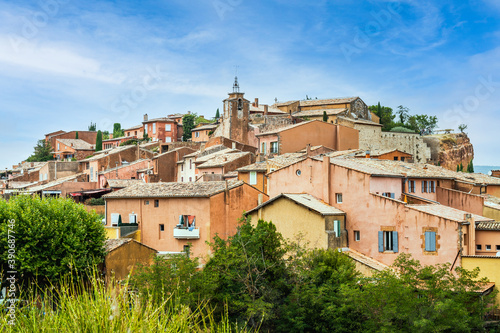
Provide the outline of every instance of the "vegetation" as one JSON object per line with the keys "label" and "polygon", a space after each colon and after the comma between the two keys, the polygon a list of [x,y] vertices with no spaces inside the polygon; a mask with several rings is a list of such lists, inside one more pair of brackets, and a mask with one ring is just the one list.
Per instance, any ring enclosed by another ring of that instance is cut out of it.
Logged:
{"label": "vegetation", "polygon": [[196,126],[195,121],[197,117],[195,114],[187,114],[183,116],[182,125],[183,123],[183,141],[187,141],[191,139],[192,138],[192,134],[191,132],[195,127]]}
{"label": "vegetation", "polygon": [[43,139],[37,141],[37,145],[34,147],[34,151],[33,155],[32,155],[25,160],[28,162],[42,162],[49,161],[54,159],[52,153],[51,153],[53,149],[51,146],[50,142],[46,141]]}
{"label": "vegetation", "polygon": [[220,114],[219,107],[216,112],[215,118],[217,121],[220,117]]}
{"label": "vegetation", "polygon": [[415,133],[415,131],[407,128],[406,127],[396,126],[398,127],[394,127],[389,131],[394,132],[402,132],[411,133]]}
{"label": "vegetation", "polygon": [[95,151],[101,151],[102,149],[102,143],[103,139],[102,137],[102,133],[99,129],[99,131],[97,131],[97,135],[96,142]]}
{"label": "vegetation", "polygon": [[113,132],[113,138],[119,138],[124,136],[124,131],[122,130],[121,125],[120,123],[114,123]]}
{"label": "vegetation", "polygon": [[468,126],[465,124],[460,124],[458,128],[461,133],[465,133],[464,131],[466,130]]}
{"label": "vegetation", "polygon": [[109,131],[102,131],[102,134],[103,140],[107,140],[111,137],[109,137],[110,135]]}
{"label": "vegetation", "polygon": [[136,145],[138,145],[140,141],[139,139],[133,138],[131,139],[130,139],[121,143],[120,144],[119,146]]}
{"label": "vegetation", "polygon": [[474,173],[474,170],[473,161],[471,158],[471,160],[467,166],[467,172],[470,173]]}
{"label": "vegetation", "polygon": [[79,139],[78,135],[78,131],[76,131],[75,138],[75,139]]}
{"label": "vegetation", "polygon": [[321,119],[325,122],[328,122],[328,116],[326,112],[327,111],[323,111],[323,119]]}
{"label": "vegetation", "polygon": [[[380,118],[380,122],[383,126],[382,130],[385,131],[408,132],[425,133],[432,133],[437,126],[438,120],[436,116],[431,116],[423,114],[421,115],[411,115],[409,108],[399,105],[398,110],[394,113],[391,107],[380,106],[380,102],[376,105],[369,106],[369,110]],[[405,128],[411,131],[402,130],[400,128]],[[398,121],[395,123],[396,116],[398,116]],[[393,128],[397,128],[397,130],[392,130]]]}
{"label": "vegetation", "polygon": [[195,125],[202,124],[212,123],[211,122],[211,121],[206,119],[202,116],[197,116],[195,113],[196,118],[195,121]]}
{"label": "vegetation", "polygon": [[96,123],[92,123],[92,121],[88,127],[88,131],[96,131]]}
{"label": "vegetation", "polygon": [[84,201],[86,205],[94,206],[105,205],[105,201],[104,198],[90,198]]}
{"label": "vegetation", "polygon": [[[41,286],[54,282],[74,271],[82,272],[93,265],[101,262],[104,256],[104,249],[105,233],[101,222],[96,214],[87,212],[85,208],[69,199],[57,199],[26,196],[16,196],[7,201],[0,199],[0,269],[4,272],[8,271],[9,258],[8,251],[11,237],[7,237],[10,230],[15,232],[15,243],[16,269],[25,285],[34,282]],[[9,221],[14,221],[13,227],[9,227]]]}

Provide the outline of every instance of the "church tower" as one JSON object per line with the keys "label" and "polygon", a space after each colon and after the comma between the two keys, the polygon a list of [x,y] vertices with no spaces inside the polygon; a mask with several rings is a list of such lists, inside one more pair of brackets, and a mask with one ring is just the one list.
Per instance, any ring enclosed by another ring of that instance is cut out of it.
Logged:
{"label": "church tower", "polygon": [[237,76],[235,77],[235,81],[233,85],[233,92],[229,93],[229,97],[224,100],[224,136],[236,141],[246,144],[248,144],[248,137],[249,115],[250,102],[244,98],[244,93],[239,91],[240,89]]}

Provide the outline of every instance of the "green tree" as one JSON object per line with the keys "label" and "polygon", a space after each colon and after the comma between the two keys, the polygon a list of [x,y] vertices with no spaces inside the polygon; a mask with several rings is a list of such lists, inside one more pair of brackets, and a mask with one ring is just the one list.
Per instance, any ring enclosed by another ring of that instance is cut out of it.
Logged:
{"label": "green tree", "polygon": [[52,149],[50,142],[47,141],[43,139],[37,141],[37,145],[34,148],[34,153],[29,157],[28,157],[26,161],[31,162],[43,162],[53,160]]}
{"label": "green tree", "polygon": [[406,127],[410,128],[420,133],[424,133],[425,132],[430,133],[434,132],[433,131],[437,126],[438,120],[436,116],[420,115],[413,115],[408,118],[408,123],[407,121]]}
{"label": "green tree", "polygon": [[465,133],[464,130],[465,132],[465,128],[466,130],[468,126],[465,124],[460,124],[458,128],[461,133]]}
{"label": "green tree", "polygon": [[96,143],[95,151],[101,151],[102,149],[102,133],[99,129],[97,132]]}
{"label": "green tree", "polygon": [[215,118],[217,121],[220,117],[220,114],[219,107],[216,112]]}
{"label": "green tree", "polygon": [[195,128],[195,124],[196,116],[195,114],[185,114],[182,121],[183,127],[183,141],[187,141],[191,139],[192,135],[191,131]]}
{"label": "green tree", "polygon": [[78,135],[78,131],[76,131],[75,138],[75,139],[79,139]]}
{"label": "green tree", "polygon": [[400,122],[403,126],[406,123],[409,117],[409,108],[402,106],[404,105],[399,105],[398,107],[398,111],[396,112],[399,117]]}
{"label": "green tree", "polygon": [[82,206],[70,199],[41,198],[28,196],[16,196],[7,201],[0,199],[0,266],[4,273],[9,270],[9,244],[15,244],[15,269],[23,284],[36,282],[40,285],[44,285],[50,282],[55,282],[67,274],[76,272],[83,273],[92,265],[101,263],[104,257],[105,230],[99,217],[94,211],[90,213]]}
{"label": "green tree", "polygon": [[88,127],[88,131],[96,131],[96,123],[92,123],[92,121]]}
{"label": "green tree", "polygon": [[113,138],[117,138],[122,137],[124,136],[124,132],[121,128],[121,124],[119,123],[114,123],[113,130]]}
{"label": "green tree", "polygon": [[102,131],[102,136],[103,140],[108,140],[109,138],[109,133],[110,135],[109,131]]}
{"label": "green tree", "polygon": [[327,111],[323,111],[323,120],[324,122],[328,122],[328,116],[326,112]]}
{"label": "green tree", "polygon": [[393,112],[392,108],[383,106],[381,106],[380,101],[377,105],[373,105],[369,107],[369,110],[375,113],[380,119],[380,124],[383,125],[382,131],[390,131],[391,128],[395,126],[394,121],[394,120],[396,116]]}
{"label": "green tree", "polygon": [[483,331],[483,317],[490,309],[489,305],[493,304],[496,292],[482,296],[476,292],[481,288],[478,282],[485,283],[485,279],[478,280],[479,269],[469,271],[458,267],[452,273],[449,263],[423,267],[418,261],[411,258],[409,254],[401,254],[395,261],[392,268],[376,273],[370,278],[361,279],[361,288],[343,288],[342,292],[345,302],[354,304],[359,314],[359,320],[365,324],[363,331],[374,332],[460,332]]}
{"label": "green tree", "polygon": [[226,303],[228,314],[235,320],[249,323],[251,327],[256,328],[261,322],[265,328],[274,322],[283,299],[289,293],[288,274],[285,257],[286,251],[285,242],[281,234],[277,232],[274,224],[260,220],[254,228],[251,224],[249,218],[241,218],[236,235],[230,237],[226,240],[216,236],[211,246],[213,255],[205,266],[204,273],[208,275],[206,280],[211,281],[211,298],[221,313]]}

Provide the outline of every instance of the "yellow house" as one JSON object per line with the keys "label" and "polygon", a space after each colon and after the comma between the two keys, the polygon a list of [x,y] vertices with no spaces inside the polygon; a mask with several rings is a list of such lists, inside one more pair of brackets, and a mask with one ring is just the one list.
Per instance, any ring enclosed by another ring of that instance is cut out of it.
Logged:
{"label": "yellow house", "polygon": [[[477,266],[480,270],[479,277],[481,278],[485,277],[491,282],[490,286],[494,286],[497,291],[498,289],[497,285],[496,287],[494,283],[500,281],[500,257],[492,256],[462,256],[462,268],[469,270],[474,270]],[[496,297],[496,301],[500,304],[500,292]]]}
{"label": "yellow house", "polygon": [[345,222],[345,213],[308,194],[280,194],[253,209],[245,214],[251,217],[251,223],[255,226],[260,219],[271,222],[276,225],[277,231],[281,233],[287,239],[295,240],[300,235],[309,248],[323,248],[321,249],[347,247],[347,234]]}

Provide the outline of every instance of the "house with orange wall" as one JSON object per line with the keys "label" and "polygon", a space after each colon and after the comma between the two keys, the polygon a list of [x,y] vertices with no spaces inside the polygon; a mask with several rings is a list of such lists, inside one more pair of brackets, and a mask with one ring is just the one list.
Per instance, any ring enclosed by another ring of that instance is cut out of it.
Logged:
{"label": "house with orange wall", "polygon": [[145,114],[145,118],[143,122],[144,135],[147,135],[154,142],[159,141],[167,143],[172,142],[180,141],[181,133],[178,128],[183,126],[175,120],[167,117],[152,119],[149,120]]}
{"label": "house with orange wall", "polygon": [[193,129],[192,130],[192,141],[195,142],[205,142],[209,141],[211,133],[213,133],[218,126],[218,124],[200,124],[199,126]]}
{"label": "house with orange wall", "polygon": [[98,183],[100,188],[104,188],[106,185],[108,180],[113,179],[138,179],[148,181],[144,177],[140,172],[142,169],[146,169],[152,166],[153,163],[151,159],[141,159],[128,163],[123,163],[119,166],[102,171],[98,172]]}
{"label": "house with orange wall", "polygon": [[258,146],[261,154],[270,155],[270,154],[277,155],[295,152],[303,148],[307,145],[317,146],[320,145],[337,150],[357,149],[359,144],[359,132],[355,129],[339,125],[313,120],[277,129],[262,133],[256,134],[258,141]]}
{"label": "house with orange wall", "polygon": [[[424,265],[449,262],[460,266],[460,254],[475,255],[475,222],[491,222],[491,219],[436,203],[409,204],[401,200],[403,187],[404,176],[395,172],[383,170],[365,165],[356,165],[357,159],[347,162],[339,158],[324,157],[323,159],[309,158],[268,174],[269,180],[268,190],[271,197],[285,193],[308,193],[341,210],[346,213],[346,229],[349,247],[386,265],[391,265],[400,252],[410,253]],[[393,196],[382,195],[385,193],[394,193]]]}
{"label": "house with orange wall", "polygon": [[141,125],[137,125],[123,130],[124,134],[124,136],[130,138],[135,137],[142,140],[144,132],[144,128],[142,124]]}
{"label": "house with orange wall", "polygon": [[89,143],[83,140],[79,139],[56,139],[53,153],[53,157],[58,160],[71,160],[73,159],[80,160],[92,155],[95,150],[95,145]]}
{"label": "house with orange wall", "polygon": [[224,238],[235,234],[239,219],[243,213],[257,206],[268,199],[268,196],[243,182],[233,180],[225,182],[160,183],[136,184],[103,196],[106,201],[106,224],[110,225],[120,220],[124,223],[129,223],[130,219],[138,222],[142,243],[153,248],[161,253],[180,253],[184,251],[190,246],[191,253],[195,256],[204,258],[210,254],[210,249],[206,242],[211,241],[217,235]]}
{"label": "house with orange wall", "polygon": [[413,155],[398,149],[394,149],[390,150],[382,150],[368,151],[359,153],[354,157],[361,158],[371,158],[397,161],[408,162],[412,161]]}
{"label": "house with orange wall", "polygon": [[102,145],[103,149],[109,149],[113,148],[118,147],[123,143],[129,141],[129,140],[137,138],[136,136],[129,137],[125,136],[124,137],[112,138],[105,140],[102,141]]}

